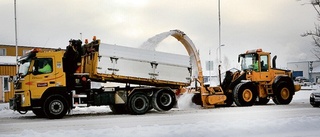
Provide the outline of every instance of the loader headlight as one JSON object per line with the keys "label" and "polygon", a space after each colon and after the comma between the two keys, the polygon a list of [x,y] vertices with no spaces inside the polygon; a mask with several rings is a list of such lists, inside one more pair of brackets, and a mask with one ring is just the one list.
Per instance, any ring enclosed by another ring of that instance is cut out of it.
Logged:
{"label": "loader headlight", "polygon": [[311,93],[310,96],[310,98],[314,98],[315,97],[314,93]]}

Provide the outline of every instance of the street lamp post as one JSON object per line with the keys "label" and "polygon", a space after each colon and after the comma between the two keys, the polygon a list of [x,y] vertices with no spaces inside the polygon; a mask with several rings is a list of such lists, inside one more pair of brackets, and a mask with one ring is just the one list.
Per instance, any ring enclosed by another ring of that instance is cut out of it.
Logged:
{"label": "street lamp post", "polygon": [[219,63],[221,64],[222,63],[221,58],[221,47],[226,45],[223,45],[225,44],[221,45],[217,48],[219,48]]}
{"label": "street lamp post", "polygon": [[219,65],[221,62],[221,48],[220,47],[222,46],[221,43],[221,23],[220,8],[220,0],[218,0],[218,11],[219,23],[219,58],[220,56],[219,61]]}
{"label": "street lamp post", "polygon": [[222,63],[221,56],[221,47],[225,46],[223,43],[222,45],[218,45],[220,46],[216,49],[216,53],[218,53],[217,56],[218,64],[221,64]]}
{"label": "street lamp post", "polygon": [[309,80],[311,83],[311,88],[313,88],[312,84],[313,86],[312,82],[313,83],[312,75],[313,67],[313,61],[310,61],[309,64],[309,69],[310,71],[309,76]]}

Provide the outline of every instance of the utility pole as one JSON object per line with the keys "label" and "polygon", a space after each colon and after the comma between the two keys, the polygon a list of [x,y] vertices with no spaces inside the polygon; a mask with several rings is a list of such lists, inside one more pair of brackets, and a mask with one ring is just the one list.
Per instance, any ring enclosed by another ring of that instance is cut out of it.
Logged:
{"label": "utility pole", "polygon": [[14,0],[14,13],[15,27],[15,44],[16,50],[15,48],[16,52],[16,71],[18,74],[18,45],[17,30],[17,23],[16,8],[16,0]]}
{"label": "utility pole", "polygon": [[218,11],[219,25],[219,47],[218,45],[219,49],[219,64],[223,63],[221,61],[221,23],[220,8],[220,0],[218,0]]}

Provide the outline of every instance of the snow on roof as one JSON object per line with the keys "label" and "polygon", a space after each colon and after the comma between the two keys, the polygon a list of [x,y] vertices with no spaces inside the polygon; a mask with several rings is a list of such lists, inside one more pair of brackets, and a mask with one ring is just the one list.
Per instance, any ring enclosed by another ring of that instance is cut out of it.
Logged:
{"label": "snow on roof", "polygon": [[0,65],[16,65],[16,57],[14,56],[1,56],[0,59],[1,57],[0,61]]}

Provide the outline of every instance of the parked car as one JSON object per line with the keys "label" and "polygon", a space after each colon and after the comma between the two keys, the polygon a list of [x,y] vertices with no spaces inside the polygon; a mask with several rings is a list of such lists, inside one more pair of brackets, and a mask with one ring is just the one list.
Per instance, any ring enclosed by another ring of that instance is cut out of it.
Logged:
{"label": "parked car", "polygon": [[315,85],[317,84],[315,82],[311,82],[307,79],[304,77],[296,77],[295,80],[297,82],[302,86],[306,86]]}
{"label": "parked car", "polygon": [[320,105],[320,92],[314,92],[310,94],[310,104],[314,107],[319,107]]}

